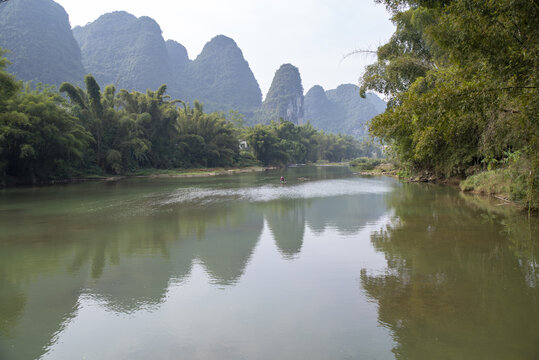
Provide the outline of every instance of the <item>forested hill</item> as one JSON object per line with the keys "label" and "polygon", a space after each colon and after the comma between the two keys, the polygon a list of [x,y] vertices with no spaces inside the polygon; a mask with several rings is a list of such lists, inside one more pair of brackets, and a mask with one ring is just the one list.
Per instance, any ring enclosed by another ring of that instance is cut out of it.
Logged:
{"label": "forested hill", "polygon": [[160,27],[153,19],[146,17],[137,18],[125,12],[113,12],[102,16],[95,21],[83,27],[77,27],[73,30],[82,52],[83,62],[88,72],[93,73],[99,83],[114,84],[118,87],[140,91],[157,88],[166,82],[170,95],[192,103],[195,99],[201,101],[208,111],[225,111],[233,109],[250,116],[260,106],[262,95],[258,84],[241,50],[233,40],[223,35],[217,36],[207,43],[202,51],[194,61],[189,60],[186,48],[176,41],[163,39]]}
{"label": "forested hill", "polygon": [[304,106],[305,112],[305,120],[310,121],[312,125],[319,129],[332,133],[345,133],[353,136],[357,138],[362,138],[368,135],[367,126],[367,122],[373,117],[385,111],[386,103],[374,93],[368,93],[365,99],[359,96],[359,88],[352,84],[344,84],[332,90],[325,91],[321,86],[317,85],[310,89],[305,96]]}
{"label": "forested hill", "polygon": [[[196,99],[204,103],[207,110],[224,110],[233,109],[249,116],[262,104],[262,94],[260,88],[242,52],[233,39],[220,35],[215,37],[205,45],[202,51],[190,65],[188,69],[188,91],[186,90],[186,99],[191,101]],[[181,84],[181,78],[176,83]]]}
{"label": "forested hill", "polygon": [[304,115],[303,103],[304,101],[303,88],[300,74],[298,68],[290,64],[283,64],[276,72],[272,81],[270,88],[261,108],[257,111],[254,122],[266,124],[272,120],[276,120],[282,118],[295,124],[302,124]]}
{"label": "forested hill", "polygon": [[8,70],[22,80],[55,85],[59,85],[64,81],[81,83],[85,73],[81,60],[81,52],[72,34],[67,13],[61,6],[51,0],[12,0],[0,4],[0,47],[10,51],[6,56],[11,63]]}
{"label": "forested hill", "polygon": [[83,27],[74,27],[73,32],[82,52],[83,63],[87,72],[92,73],[98,82],[102,84],[114,84],[116,87],[144,91],[148,88],[153,89],[157,88],[162,84],[167,83],[172,72],[167,49],[158,24],[152,19],[148,17],[142,17],[138,18],[125,12],[114,12],[103,15],[93,22]]}
{"label": "forested hill", "polygon": [[82,27],[78,26],[71,30],[67,14],[61,6],[51,0],[11,0],[0,5],[0,46],[11,51],[7,56],[13,63],[9,69],[20,80],[59,85],[64,81],[81,85],[84,74],[91,73],[101,86],[113,84],[116,88],[144,92],[148,89],[156,89],[167,83],[167,95],[193,104],[196,99],[203,104],[207,112],[236,110],[244,115],[248,124],[265,123],[282,118],[296,124],[301,124],[308,120],[321,129],[334,133],[350,133],[357,137],[363,135],[364,122],[381,111],[375,112],[370,98],[362,100],[353,84],[323,94],[331,104],[322,106],[308,97],[305,109],[302,83],[299,69],[291,64],[284,64],[277,71],[264,102],[259,85],[241,50],[234,40],[223,35],[219,35],[210,40],[195,59],[191,60],[185,47],[174,40],[164,40],[160,26],[153,19],[143,16],[138,18],[124,11],[109,13]]}

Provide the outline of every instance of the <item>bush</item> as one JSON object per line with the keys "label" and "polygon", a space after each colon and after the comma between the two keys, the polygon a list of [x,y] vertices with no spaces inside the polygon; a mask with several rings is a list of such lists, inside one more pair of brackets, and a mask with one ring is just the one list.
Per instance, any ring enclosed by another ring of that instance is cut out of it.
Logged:
{"label": "bush", "polygon": [[242,167],[255,166],[260,166],[261,162],[257,160],[255,156],[250,152],[245,150],[241,150],[243,151],[240,151],[238,162],[238,166]]}
{"label": "bush", "polygon": [[381,160],[364,157],[360,157],[350,161],[350,163],[349,164],[359,170],[367,171],[368,170],[372,170],[377,166],[381,164]]}

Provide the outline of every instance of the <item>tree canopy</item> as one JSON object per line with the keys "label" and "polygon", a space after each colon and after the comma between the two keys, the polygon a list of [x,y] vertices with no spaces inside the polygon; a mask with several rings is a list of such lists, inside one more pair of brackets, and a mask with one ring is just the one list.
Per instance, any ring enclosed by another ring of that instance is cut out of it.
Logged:
{"label": "tree canopy", "polygon": [[389,98],[388,110],[371,121],[370,132],[391,146],[399,163],[412,171],[427,171],[441,176],[466,175],[495,164],[506,163],[517,154],[523,168],[520,174],[528,174],[518,181],[526,181],[528,203],[537,206],[539,179],[539,123],[536,118],[539,113],[539,74],[539,7],[536,2],[525,0],[499,0],[495,1],[453,0],[440,1],[430,0],[377,0],[386,5],[393,14],[393,20],[397,28],[389,42],[378,48],[376,63],[369,66],[362,79],[361,91],[374,90],[384,94]]}
{"label": "tree canopy", "polygon": [[[202,103],[196,101],[191,105],[181,100],[175,100],[166,95],[167,85],[162,85],[156,90],[148,90],[144,93],[122,89],[118,91],[112,84],[102,90],[95,78],[90,74],[84,77],[84,88],[65,81],[58,89],[40,85],[33,89],[28,85],[16,81],[15,77],[5,71],[7,60],[0,56],[0,185],[46,183],[53,180],[100,174],[128,174],[144,168],[164,169],[202,167],[225,167],[255,165],[280,165],[311,162],[319,160],[340,161],[368,154],[368,149],[350,136],[326,134],[313,128],[310,124],[299,126],[283,119],[250,128],[245,127],[242,115],[233,110],[228,116],[221,112],[205,113]],[[240,140],[247,141],[250,148],[240,150]]]}

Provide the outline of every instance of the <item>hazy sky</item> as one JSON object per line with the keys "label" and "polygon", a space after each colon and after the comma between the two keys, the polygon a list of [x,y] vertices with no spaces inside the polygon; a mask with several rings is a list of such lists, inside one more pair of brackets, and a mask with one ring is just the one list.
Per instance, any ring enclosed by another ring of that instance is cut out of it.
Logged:
{"label": "hazy sky", "polygon": [[342,83],[357,83],[365,65],[374,62],[373,57],[355,56],[342,60],[343,55],[360,48],[374,49],[388,39],[395,30],[384,7],[371,0],[182,0],[177,1],[167,0],[144,1],[140,0],[97,0],[91,1],[69,0],[54,0],[64,7],[69,15],[72,26],[88,24],[106,12],[124,10],[136,16],[148,16],[156,20],[162,28],[164,40],[173,39],[186,46],[190,59],[195,58],[210,39],[219,34],[233,38],[242,50],[265,96],[276,70],[284,63],[291,63],[299,68],[305,92],[316,84],[322,85],[326,90],[334,88]]}

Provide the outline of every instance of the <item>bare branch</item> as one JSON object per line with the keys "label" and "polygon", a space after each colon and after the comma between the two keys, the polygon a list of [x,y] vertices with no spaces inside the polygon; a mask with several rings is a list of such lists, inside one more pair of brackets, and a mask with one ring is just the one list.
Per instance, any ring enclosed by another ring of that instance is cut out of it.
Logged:
{"label": "bare branch", "polygon": [[343,56],[341,60],[342,61],[354,55],[363,54],[372,55],[376,55],[377,53],[377,51],[373,50],[363,50],[359,49],[361,50],[355,50],[351,52],[344,55]]}

